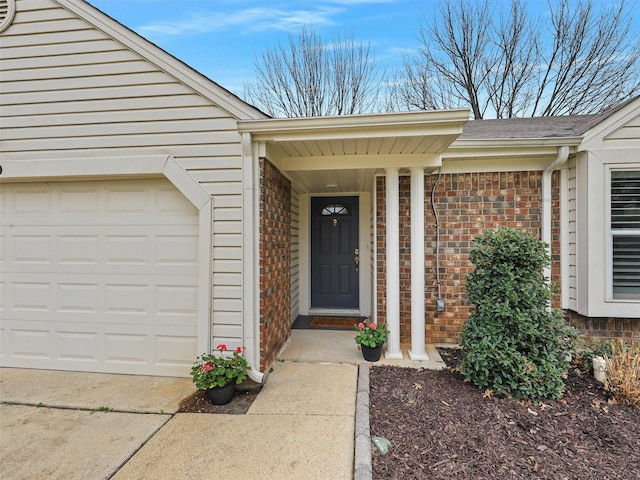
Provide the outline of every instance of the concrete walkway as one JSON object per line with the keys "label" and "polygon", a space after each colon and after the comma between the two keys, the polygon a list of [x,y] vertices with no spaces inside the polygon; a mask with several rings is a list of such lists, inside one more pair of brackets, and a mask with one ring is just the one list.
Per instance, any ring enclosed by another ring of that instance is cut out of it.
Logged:
{"label": "concrete walkway", "polygon": [[16,480],[29,479],[108,479],[143,445],[171,419],[171,415],[177,411],[181,400],[195,390],[189,378],[167,378],[2,368],[0,372],[0,478]]}
{"label": "concrete walkway", "polygon": [[[352,479],[354,469],[354,447],[358,366],[364,360],[353,342],[353,332],[306,330],[293,330],[291,339],[270,372],[264,387],[246,415],[176,414],[179,401],[194,391],[191,380],[14,369],[0,369],[0,461],[3,476],[17,480],[30,478],[67,479],[202,479],[225,478],[279,479]],[[384,361],[379,362],[440,369],[443,365],[436,351],[428,350],[432,362]]]}

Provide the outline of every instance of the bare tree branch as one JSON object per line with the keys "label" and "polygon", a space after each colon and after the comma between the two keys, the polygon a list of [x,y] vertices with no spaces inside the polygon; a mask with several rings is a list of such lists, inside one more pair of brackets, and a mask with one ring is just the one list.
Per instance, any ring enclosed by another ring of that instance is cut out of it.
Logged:
{"label": "bare tree branch", "polygon": [[431,109],[469,107],[476,119],[489,115],[497,118],[595,113],[640,93],[640,43],[638,37],[631,34],[632,9],[625,0],[595,8],[592,0],[557,0],[554,6],[549,0],[550,16],[547,26],[533,18],[522,0],[512,0],[508,11],[502,11],[490,0],[447,0],[437,8],[431,21],[420,27],[418,54],[404,58],[402,71],[395,73],[391,99],[394,109]]}
{"label": "bare tree branch", "polygon": [[255,82],[245,86],[245,98],[273,117],[306,117],[328,115],[342,115],[362,113],[372,111],[377,107],[378,96],[382,83],[383,74],[378,70],[369,46],[361,41],[357,42],[351,36],[344,34],[335,36],[332,42],[327,42],[311,28],[303,28],[297,36],[290,35],[288,45],[264,51],[259,59],[254,61],[257,73]]}

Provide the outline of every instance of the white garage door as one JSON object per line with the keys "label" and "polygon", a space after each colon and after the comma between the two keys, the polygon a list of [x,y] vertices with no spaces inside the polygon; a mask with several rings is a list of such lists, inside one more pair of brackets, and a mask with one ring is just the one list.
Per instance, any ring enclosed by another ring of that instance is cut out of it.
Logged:
{"label": "white garage door", "polygon": [[0,364],[4,366],[153,375],[187,376],[196,355],[197,328],[198,258],[198,211],[166,179],[140,180],[0,184],[1,219],[0,338]]}

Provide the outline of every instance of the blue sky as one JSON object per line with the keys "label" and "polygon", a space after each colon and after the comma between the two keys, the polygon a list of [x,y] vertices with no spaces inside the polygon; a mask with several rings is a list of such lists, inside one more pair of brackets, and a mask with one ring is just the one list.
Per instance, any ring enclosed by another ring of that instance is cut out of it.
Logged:
{"label": "blue sky", "polygon": [[[370,43],[377,62],[391,70],[400,64],[403,52],[409,52],[417,48],[417,37],[421,20],[427,19],[431,16],[437,0],[177,0],[87,0],[93,5],[234,93],[242,96],[245,83],[251,80],[254,70],[254,58],[266,48],[271,48],[288,41],[288,35],[297,33],[303,25],[311,25],[325,37],[330,38],[334,33],[345,32]],[[537,0],[539,15],[547,15],[547,1]],[[640,31],[639,18],[634,18],[635,32]],[[596,0],[596,4],[607,2]],[[497,4],[507,3],[501,0]]]}
{"label": "blue sky", "polygon": [[311,25],[324,36],[345,31],[370,44],[378,62],[385,64],[399,61],[403,50],[415,48],[420,13],[428,2],[383,0],[259,0],[89,0],[90,3],[234,93],[242,94],[245,82],[251,79],[254,72],[254,58],[265,48],[272,48],[287,41],[290,33],[296,34],[304,24]]}

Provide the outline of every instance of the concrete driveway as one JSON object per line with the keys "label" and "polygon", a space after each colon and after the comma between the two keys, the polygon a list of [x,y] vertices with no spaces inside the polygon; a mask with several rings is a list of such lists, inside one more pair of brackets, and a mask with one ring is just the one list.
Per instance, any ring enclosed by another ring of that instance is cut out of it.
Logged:
{"label": "concrete driveway", "polygon": [[0,368],[0,463],[3,477],[16,480],[40,478],[57,479],[108,479],[159,430],[179,408],[180,401],[196,390],[189,378],[169,378]]}

